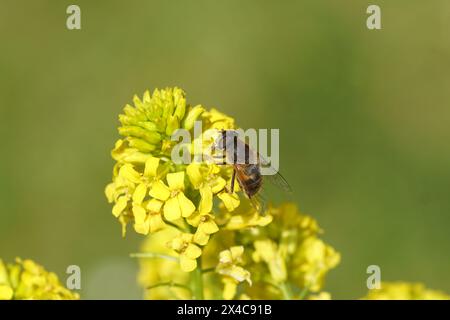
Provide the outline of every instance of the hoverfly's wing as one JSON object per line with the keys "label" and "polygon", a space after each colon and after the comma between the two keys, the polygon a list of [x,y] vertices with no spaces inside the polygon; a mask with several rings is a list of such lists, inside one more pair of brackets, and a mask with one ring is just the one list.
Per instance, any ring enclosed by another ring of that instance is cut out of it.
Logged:
{"label": "hoverfly's wing", "polygon": [[257,194],[253,196],[250,198],[249,199],[253,207],[256,211],[262,215],[264,215],[267,209],[267,202],[265,198],[263,197],[261,193],[257,193]]}
{"label": "hoverfly's wing", "polygon": [[271,183],[280,188],[284,191],[290,194],[294,193],[293,192],[292,189],[288,183],[285,179],[281,174],[277,172],[276,174],[272,175],[264,175],[263,177],[270,181]]}
{"label": "hoverfly's wing", "polygon": [[292,189],[284,177],[271,166],[269,162],[260,155],[258,154],[261,165],[270,171],[270,174],[266,175],[263,175],[263,178],[266,179],[276,186],[282,189],[282,190],[291,194],[292,193]]}

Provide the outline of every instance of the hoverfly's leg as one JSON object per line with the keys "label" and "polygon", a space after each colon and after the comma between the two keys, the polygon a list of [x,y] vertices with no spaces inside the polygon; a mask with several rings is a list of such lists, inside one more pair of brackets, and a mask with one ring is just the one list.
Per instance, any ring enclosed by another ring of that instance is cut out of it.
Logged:
{"label": "hoverfly's leg", "polygon": [[229,194],[230,193],[234,193],[235,180],[236,176],[236,169],[233,169],[233,172],[231,182],[231,186]]}

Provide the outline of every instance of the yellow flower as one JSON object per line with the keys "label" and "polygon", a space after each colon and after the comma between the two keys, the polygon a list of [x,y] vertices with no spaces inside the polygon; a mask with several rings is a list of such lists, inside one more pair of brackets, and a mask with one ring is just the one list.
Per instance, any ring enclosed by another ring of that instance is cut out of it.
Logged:
{"label": "yellow flower", "polygon": [[[173,228],[166,228],[159,232],[150,234],[143,243],[141,248],[141,252],[150,252],[161,255],[161,257],[139,259],[140,269],[138,276],[138,282],[145,290],[145,299],[192,299],[191,291],[172,285],[173,283],[186,285],[189,280],[189,274],[181,270],[180,265],[176,258],[172,259],[164,258],[165,256],[170,257],[173,253],[172,249],[161,244],[167,243],[178,235],[180,232]],[[159,284],[168,284],[163,286],[156,286]],[[153,289],[148,289],[150,287]]]}
{"label": "yellow flower", "polygon": [[223,204],[228,212],[232,212],[237,208],[238,208],[240,204],[240,200],[239,197],[236,192],[238,188],[238,186],[236,183],[235,187],[235,191],[234,193],[230,193],[226,190],[223,191],[219,193],[218,194],[219,199],[223,202]]}
{"label": "yellow flower", "polygon": [[183,272],[190,272],[194,270],[197,266],[197,258],[201,257],[202,251],[194,242],[194,235],[187,233],[181,233],[178,235],[168,243],[169,247],[175,251],[179,254],[180,266]]}
{"label": "yellow flower", "polygon": [[[143,172],[142,173],[137,170],[135,165],[128,163],[123,164],[119,169],[114,182],[108,185],[105,192],[110,202],[115,202],[112,212],[115,217],[119,218],[123,217],[134,218],[134,227],[137,233],[147,234],[161,229],[165,225],[159,214],[160,208],[162,203],[154,199],[143,201],[148,194],[148,190],[154,182],[160,180],[160,175],[165,173],[164,168],[158,173],[160,159],[151,156],[146,158]],[[126,220],[121,220],[125,223],[124,228],[126,225]]]}
{"label": "yellow flower", "polygon": [[223,276],[222,281],[224,285],[223,298],[228,300],[233,298],[236,293],[238,284],[241,282],[246,281],[251,285],[250,272],[246,270],[241,266],[243,264],[243,260],[244,246],[235,246],[228,249],[220,252],[219,258],[219,262],[216,268],[216,272]]}
{"label": "yellow flower", "polygon": [[450,300],[450,295],[444,293],[440,291],[427,289],[422,283],[414,283],[402,282],[381,282],[381,289],[375,289],[369,290],[368,294],[361,299],[374,300]]}
{"label": "yellow flower", "polygon": [[191,216],[196,209],[193,203],[184,193],[184,180],[185,174],[183,170],[179,172],[167,174],[167,178],[168,186],[161,181],[158,181],[153,184],[150,190],[149,195],[164,202],[164,218],[170,221],[174,221],[182,217],[187,218]]}
{"label": "yellow flower", "polygon": [[330,246],[326,244],[321,240],[315,237],[310,237],[302,241],[292,258],[292,262],[290,264],[292,278],[296,284],[303,288],[307,288],[310,292],[318,292],[323,287],[325,276],[329,270],[337,266],[340,261],[340,255]]}
{"label": "yellow flower", "polygon": [[219,228],[214,220],[214,216],[210,214],[206,213],[207,214],[202,214],[197,212],[187,219],[187,221],[191,226],[197,227],[196,231],[194,235],[194,241],[201,245],[206,245],[209,239],[210,235],[219,231]]}
{"label": "yellow flower", "polygon": [[[221,129],[235,129],[234,119],[214,109],[208,110],[200,105],[191,106],[187,103],[185,93],[180,88],[167,88],[163,90],[146,91],[142,97],[134,96],[132,104],[127,104],[119,116],[120,126],[118,130],[122,138],[117,141],[111,154],[116,163],[113,169],[112,182],[106,186],[105,193],[109,202],[113,204],[112,212],[122,225],[122,232],[125,236],[127,224],[131,222],[136,232],[145,235],[159,231],[170,224],[185,225],[189,217],[196,211],[205,219],[213,221],[207,214],[214,215],[215,197],[221,200],[220,206],[229,212],[233,211],[241,204],[238,193],[229,194],[225,185],[231,180],[232,166],[220,167],[213,163],[193,163],[189,165],[176,163],[171,159],[173,148],[179,141],[172,140],[172,135],[178,128],[193,131],[195,120],[202,123],[203,132],[195,137],[194,141],[183,141],[183,148],[196,156],[205,155],[208,145],[215,141],[215,137]],[[260,217],[255,213],[253,216],[242,217],[236,216],[230,224],[230,228],[244,228],[249,226],[264,225],[270,222],[270,217]],[[201,223],[195,234],[195,242],[205,245],[218,226],[210,223],[210,228],[206,229],[207,224]],[[197,142],[205,142],[201,149],[196,148]],[[240,191],[237,184],[235,190]]]}
{"label": "yellow flower", "polygon": [[0,260],[0,300],[9,300],[13,298],[14,293],[13,289],[10,284],[8,272],[5,265],[1,259]]}
{"label": "yellow flower", "polygon": [[201,198],[199,206],[199,213],[204,214],[211,212],[213,205],[213,195],[224,189],[226,184],[226,180],[220,175],[221,171],[219,167],[213,164],[192,163],[187,166],[186,171],[189,178],[192,184],[195,189],[199,190]]}
{"label": "yellow flower", "polygon": [[254,242],[255,251],[253,255],[253,258],[256,262],[263,261],[267,264],[270,273],[274,282],[279,283],[284,282],[287,278],[287,272],[285,262],[285,257],[281,255],[281,254],[276,243],[268,238],[264,240],[258,240]]}
{"label": "yellow flower", "polygon": [[144,171],[139,177],[139,181],[134,191],[132,198],[132,210],[134,218],[134,228],[137,233],[146,234],[160,230],[166,226],[161,216],[161,208],[164,203],[156,199],[152,199],[145,201],[144,200],[153,184],[159,182],[161,173],[158,174],[158,168],[160,168],[160,158],[150,157],[146,161]]}
{"label": "yellow flower", "polygon": [[17,300],[28,299],[51,300],[68,300],[79,299],[79,295],[70,291],[61,285],[55,273],[48,272],[41,266],[30,260],[22,260],[17,257],[15,264],[10,264],[6,266],[0,258],[0,300],[8,300],[13,299]]}
{"label": "yellow flower", "polygon": [[[241,201],[238,183],[234,193],[230,194],[226,186],[230,182],[233,168],[229,166],[219,166],[210,162],[185,164],[175,163],[171,158],[173,148],[179,141],[172,141],[172,134],[178,129],[193,131],[195,121],[201,121],[203,132],[192,141],[183,141],[185,149],[195,156],[205,155],[220,129],[236,129],[234,119],[214,109],[209,110],[199,105],[191,107],[186,100],[185,94],[180,88],[168,88],[164,90],[155,90],[151,95],[147,90],[141,98],[133,96],[133,105],[126,105],[119,117],[119,134],[123,137],[116,142],[111,154],[115,162],[112,180],[105,190],[108,201],[113,204],[112,212],[122,225],[124,235],[128,222],[132,223],[136,232],[146,235],[160,231],[165,235],[172,234],[168,230],[177,231],[167,239],[171,249],[178,253],[180,271],[192,271],[197,268],[200,257],[209,264],[217,254],[217,250],[222,250],[219,263],[214,266],[224,285],[224,298],[235,297],[237,285],[244,281],[250,282],[250,271],[257,286],[264,289],[268,296],[280,294],[275,288],[267,288],[267,281],[285,286],[290,280],[293,288],[306,289],[315,292],[321,288],[325,274],[339,262],[339,254],[317,237],[321,231],[314,219],[300,213],[294,204],[285,204],[279,207],[271,207],[262,214],[253,208],[248,200]],[[240,295],[251,297],[261,295],[246,285]],[[244,247],[247,255],[245,270],[241,264]],[[209,285],[211,295],[218,286]],[[204,281],[212,281],[213,276],[207,275]],[[8,290],[0,287],[1,292],[6,296]],[[208,256],[201,256],[204,249]],[[218,245],[218,239],[225,242]],[[197,147],[201,141],[202,149]]]}
{"label": "yellow flower", "polygon": [[206,122],[206,126],[209,128],[220,130],[225,129],[231,129],[235,128],[235,123],[233,118],[229,117],[224,114],[213,108],[209,111],[207,111],[203,112],[202,117],[205,121]]}
{"label": "yellow flower", "polygon": [[[231,214],[227,207],[225,207],[225,212],[229,217],[228,221],[225,228],[229,230],[238,230],[247,228],[252,227],[263,227],[269,225],[272,221],[273,217],[270,213],[266,213],[262,215],[254,208],[248,203],[246,204],[248,205],[240,207]],[[234,201],[230,199],[224,201],[225,206],[228,201]],[[227,195],[223,194],[218,197],[227,197]]]}

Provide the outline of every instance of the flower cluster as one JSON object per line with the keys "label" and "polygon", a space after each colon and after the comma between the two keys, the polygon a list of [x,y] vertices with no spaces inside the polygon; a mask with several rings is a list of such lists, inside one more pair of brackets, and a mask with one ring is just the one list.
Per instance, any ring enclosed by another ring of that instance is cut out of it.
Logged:
{"label": "flower cluster", "polygon": [[374,289],[370,290],[368,294],[361,299],[372,300],[450,300],[450,296],[440,291],[427,289],[423,284],[419,283],[414,283],[402,282],[381,282],[381,289]]}
{"label": "flower cluster", "polygon": [[0,258],[0,300],[17,300],[28,299],[51,300],[70,300],[79,299],[79,295],[68,290],[60,283],[56,274],[47,271],[41,266],[30,260],[22,260],[17,258],[14,264],[5,264]]}
{"label": "flower cluster", "polygon": [[[330,299],[329,293],[321,292],[326,274],[339,263],[340,255],[330,246],[324,243],[319,237],[321,231],[316,221],[312,218],[299,212],[295,204],[287,203],[277,207],[270,207],[263,218],[269,222],[259,223],[254,219],[246,219],[255,215],[255,209],[248,206],[246,215],[237,209],[236,215],[241,222],[240,229],[237,223],[228,228],[230,220],[219,230],[203,249],[202,261],[205,293],[206,298],[243,299]],[[177,263],[164,256],[149,255],[150,259],[142,259],[139,281],[146,289],[146,298],[153,299],[157,298],[164,299],[174,298],[174,292],[178,291],[177,298],[190,299],[193,293],[189,291],[190,278],[185,276]],[[176,236],[177,232],[172,229],[149,236],[142,247],[143,257],[147,253],[172,254],[160,245]],[[218,220],[229,214],[224,206],[217,214]],[[153,288],[158,283],[165,283],[166,287]],[[178,234],[178,237],[185,238],[185,234]],[[197,249],[185,250],[196,253]],[[187,259],[180,255],[179,259]],[[181,285],[186,289],[180,289]],[[186,248],[193,244],[189,243]]]}
{"label": "flower cluster", "polygon": [[[235,128],[234,120],[214,109],[208,110],[199,105],[193,106],[187,104],[184,92],[177,88],[162,90],[155,90],[151,95],[147,90],[142,99],[135,96],[133,100],[134,106],[126,105],[119,117],[120,122],[119,133],[123,138],[118,140],[111,154],[116,163],[113,170],[113,181],[106,187],[105,192],[109,202],[114,203],[112,213],[121,223],[124,236],[127,224],[132,222],[135,232],[145,235],[169,228],[177,228],[181,233],[169,241],[168,245],[180,258],[180,264],[183,271],[193,271],[197,265],[197,259],[202,255],[202,247],[207,244],[212,234],[219,231],[215,215],[212,214],[215,198],[230,212],[239,206],[240,200],[236,193],[231,194],[226,191],[226,185],[230,183],[232,171],[228,168],[214,163],[194,162],[187,164],[176,163],[171,157],[173,150],[178,141],[172,141],[172,134],[178,129],[193,131],[195,121],[201,122],[204,131]],[[200,141],[206,145],[215,142],[213,137],[207,138],[202,134],[183,146],[194,156],[194,145]]]}
{"label": "flower cluster", "polygon": [[173,141],[172,136],[179,128],[193,132],[195,120],[202,124],[202,133],[182,146],[193,155],[205,152],[205,148],[197,148],[198,144],[207,145],[214,142],[214,136],[206,133],[212,130],[236,128],[234,119],[214,109],[209,110],[199,105],[191,106],[187,103],[184,92],[176,87],[144,93],[143,98],[134,97],[132,106],[127,104],[119,118],[120,123],[119,134],[123,137],[117,141],[111,154],[116,163],[113,170],[113,180],[106,188],[105,192],[108,199],[113,205],[112,213],[121,223],[124,236],[129,222],[137,233],[149,236],[143,250],[151,259],[142,260],[144,270],[140,276],[140,282],[149,288],[149,297],[175,297],[188,298],[193,296],[191,278],[184,272],[201,271],[201,278],[213,282],[202,288],[206,296],[227,298],[259,298],[266,294],[273,298],[299,297],[321,290],[326,273],[339,263],[339,253],[318,238],[319,228],[312,218],[300,214],[294,205],[288,204],[261,213],[252,207],[237,185],[233,194],[228,191],[233,168],[203,161],[186,164],[175,163],[171,156],[178,141]]}

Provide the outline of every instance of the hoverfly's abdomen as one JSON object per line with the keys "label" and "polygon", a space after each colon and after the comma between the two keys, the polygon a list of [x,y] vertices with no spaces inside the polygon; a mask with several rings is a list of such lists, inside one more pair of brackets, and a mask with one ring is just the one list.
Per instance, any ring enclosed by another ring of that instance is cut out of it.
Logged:
{"label": "hoverfly's abdomen", "polygon": [[245,168],[246,175],[241,184],[241,188],[244,189],[245,192],[250,199],[253,196],[258,193],[261,188],[262,184],[262,176],[258,165],[254,165],[250,164],[251,165],[246,165]]}

